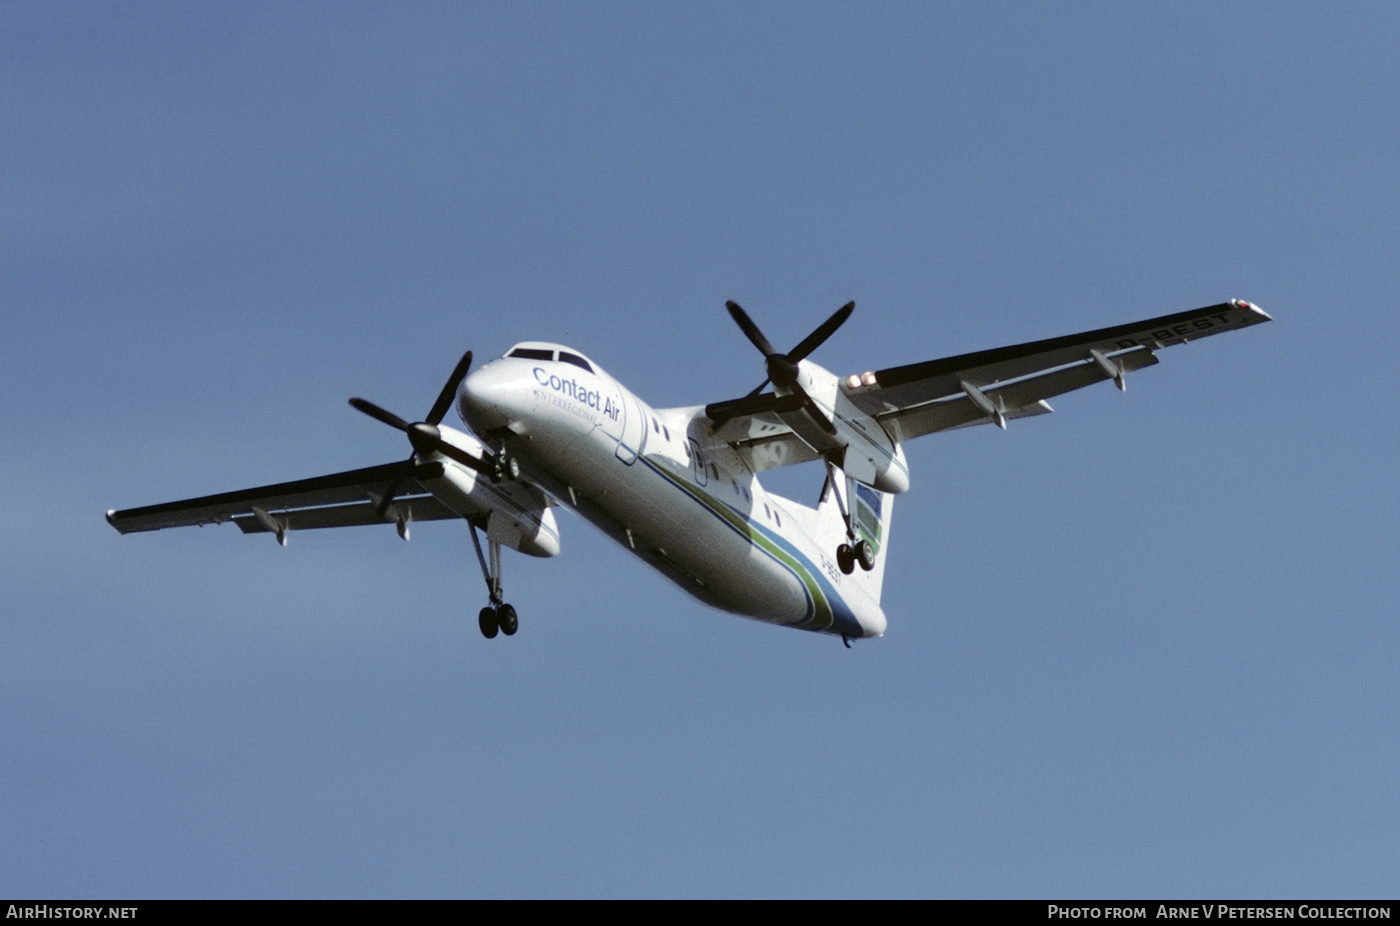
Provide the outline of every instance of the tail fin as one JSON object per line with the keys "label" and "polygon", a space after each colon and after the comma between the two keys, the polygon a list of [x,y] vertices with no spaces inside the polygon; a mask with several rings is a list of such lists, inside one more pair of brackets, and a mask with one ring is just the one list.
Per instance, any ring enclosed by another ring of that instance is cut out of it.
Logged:
{"label": "tail fin", "polygon": [[[867,572],[857,562],[851,577],[877,604],[880,600],[888,548],[890,520],[894,496],[845,479],[836,471],[836,479],[828,478],[818,506],[819,522],[819,541],[833,553],[839,545],[849,543],[843,510],[847,504],[851,506],[857,541],[863,540],[869,544],[875,555],[874,567]],[[854,488],[847,500],[847,485]]]}

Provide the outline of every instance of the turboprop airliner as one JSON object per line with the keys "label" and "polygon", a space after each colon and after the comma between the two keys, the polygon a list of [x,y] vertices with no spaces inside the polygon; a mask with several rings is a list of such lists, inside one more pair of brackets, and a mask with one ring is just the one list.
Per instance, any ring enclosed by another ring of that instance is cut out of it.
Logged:
{"label": "turboprop airliner", "polygon": [[[412,423],[362,398],[350,399],[352,407],[406,434],[412,451],[406,460],[308,479],[106,514],[120,533],[231,521],[246,533],[271,533],[284,546],[293,530],[391,523],[406,541],[413,521],[465,520],[488,593],[478,624],[485,638],[516,633],[519,617],[503,595],[501,548],[539,557],[555,557],[562,546],[553,507],[567,506],[696,598],[717,608],[760,621],[852,639],[879,637],[888,625],[880,604],[894,497],[911,485],[903,444],[925,434],[1048,414],[1050,397],[1108,380],[1123,391],[1129,374],[1157,363],[1161,349],[1271,320],[1264,311],[1242,300],[1077,334],[840,377],[807,358],[851,316],[854,302],[842,307],[790,351],[778,352],[739,304],[728,302],[730,315],[764,358],[766,379],[745,396],[702,406],[654,409],[575,348],[527,340],[473,371],[471,351],[462,357],[424,419]],[[827,475],[815,508],[769,493],[757,478],[765,469],[818,461]],[[454,402],[467,431],[441,424]]]}

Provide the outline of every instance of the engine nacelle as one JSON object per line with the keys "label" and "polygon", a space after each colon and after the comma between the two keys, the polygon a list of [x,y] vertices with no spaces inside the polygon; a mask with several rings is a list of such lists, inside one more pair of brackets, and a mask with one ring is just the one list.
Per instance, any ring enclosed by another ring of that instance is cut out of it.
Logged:
{"label": "engine nacelle", "polygon": [[837,463],[847,475],[859,482],[883,492],[900,493],[907,491],[910,484],[908,465],[901,446],[895,443],[879,422],[856,407],[839,387],[836,376],[806,360],[802,366],[807,389],[823,405],[829,403],[834,412],[832,419],[837,434],[823,436],[835,448],[813,445],[818,452]]}
{"label": "engine nacelle", "polygon": [[852,440],[845,449],[840,466],[843,471],[857,481],[882,492],[897,494],[907,491],[910,485],[910,477],[906,459],[901,445],[885,442],[866,440],[862,434],[860,439]]}
{"label": "engine nacelle", "polygon": [[[538,557],[552,557],[560,552],[560,540],[556,521],[547,497],[535,487],[507,479],[497,483],[486,476],[437,454],[431,454],[426,466],[420,467],[417,479],[433,496],[464,518],[475,520],[486,517],[487,539],[525,554]],[[469,435],[445,427],[441,429],[443,439],[477,456],[483,455],[484,447]]]}

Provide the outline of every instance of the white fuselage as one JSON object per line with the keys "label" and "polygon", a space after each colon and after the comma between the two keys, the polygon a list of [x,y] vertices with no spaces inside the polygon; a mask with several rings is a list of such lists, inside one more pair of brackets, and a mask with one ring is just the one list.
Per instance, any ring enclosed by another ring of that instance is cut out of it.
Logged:
{"label": "white fuselage", "polygon": [[585,358],[555,344],[521,344],[508,355],[471,372],[460,388],[457,402],[464,421],[481,437],[519,464],[522,475],[574,510],[700,600],[728,611],[767,622],[850,637],[880,636],[887,624],[878,603],[856,576],[842,575],[833,556],[836,541],[821,543],[818,539],[831,528],[823,512],[768,494],[732,448],[712,440],[701,408],[655,410]]}

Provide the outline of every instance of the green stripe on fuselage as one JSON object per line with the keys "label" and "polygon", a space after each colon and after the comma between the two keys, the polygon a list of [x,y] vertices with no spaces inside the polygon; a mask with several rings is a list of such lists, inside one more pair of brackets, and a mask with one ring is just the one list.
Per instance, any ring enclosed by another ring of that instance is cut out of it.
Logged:
{"label": "green stripe on fuselage", "polygon": [[688,483],[667,472],[647,457],[639,456],[640,460],[664,479],[690,496],[761,550],[792,572],[804,586],[809,602],[809,617],[795,626],[814,631],[829,630],[835,620],[832,606],[821,587],[819,579],[813,574],[806,561],[794,556],[775,542],[757,525],[699,487]]}

